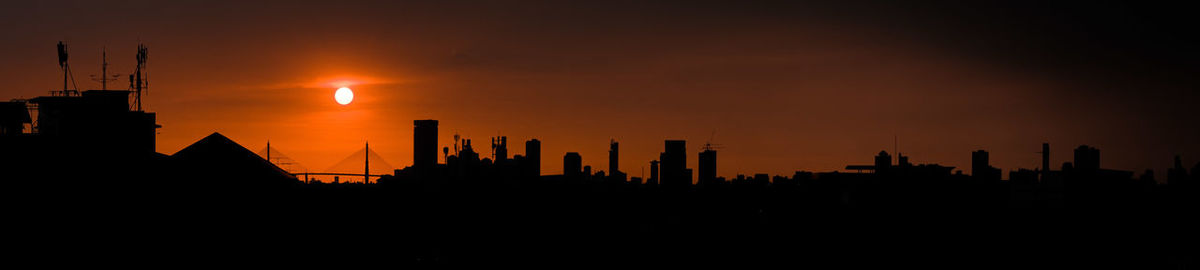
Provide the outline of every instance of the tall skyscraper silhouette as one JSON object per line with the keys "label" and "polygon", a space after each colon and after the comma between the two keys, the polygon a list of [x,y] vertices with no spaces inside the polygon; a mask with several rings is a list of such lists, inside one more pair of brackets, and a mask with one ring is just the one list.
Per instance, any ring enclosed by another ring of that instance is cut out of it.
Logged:
{"label": "tall skyscraper silhouette", "polygon": [[492,138],[493,158],[495,162],[502,163],[508,159],[507,148],[507,140],[506,136],[501,136],[497,138]]}
{"label": "tall skyscraper silhouette", "polygon": [[422,168],[429,168],[434,167],[437,163],[437,136],[438,120],[414,120],[414,131],[413,162],[413,167]]}
{"label": "tall skyscraper silhouette", "polygon": [[564,155],[563,162],[563,175],[568,178],[576,178],[581,177],[582,171],[582,163],[580,154],[576,152],[568,152]]}
{"label": "tall skyscraper silhouette", "polygon": [[541,160],[540,157],[540,141],[536,139],[531,139],[525,143],[525,157],[528,163],[527,168],[527,175],[538,176],[541,174],[540,169]]}
{"label": "tall skyscraper silhouette", "polygon": [[685,187],[691,184],[691,179],[687,176],[686,159],[686,141],[682,140],[665,140],[665,151],[660,155],[661,161],[660,173],[662,178],[661,182],[664,187],[679,188]]}
{"label": "tall skyscraper silhouette", "polygon": [[615,175],[619,172],[618,168],[619,154],[619,147],[618,143],[614,140],[610,141],[609,160],[608,175]]}
{"label": "tall skyscraper silhouette", "polygon": [[710,149],[706,149],[698,154],[698,183],[701,185],[712,185],[716,180],[716,165],[717,151]]}
{"label": "tall skyscraper silhouette", "polygon": [[1001,177],[1001,173],[999,169],[991,167],[989,163],[990,162],[989,153],[984,150],[978,150],[973,152],[972,153],[971,165],[972,171],[972,177],[981,181],[999,181]]}
{"label": "tall skyscraper silhouette", "polygon": [[973,152],[972,153],[972,174],[978,175],[985,173],[989,163],[989,155],[987,151],[983,150],[978,150]]}

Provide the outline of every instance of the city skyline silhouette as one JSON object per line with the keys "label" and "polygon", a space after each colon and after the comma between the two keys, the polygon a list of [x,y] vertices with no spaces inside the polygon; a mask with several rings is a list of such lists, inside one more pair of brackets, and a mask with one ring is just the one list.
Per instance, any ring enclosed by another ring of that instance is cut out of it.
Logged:
{"label": "city skyline silhouette", "polygon": [[[331,7],[315,3],[293,3],[290,9],[275,9],[271,3],[180,4],[128,4],[74,3],[82,11],[70,17],[87,23],[55,20],[57,8],[29,3],[13,6],[3,17],[14,25],[32,25],[13,33],[13,39],[0,47],[7,66],[5,98],[33,98],[61,86],[60,71],[45,46],[61,40],[71,45],[72,68],[80,90],[101,88],[89,75],[101,75],[101,53],[107,48],[110,75],[133,73],[133,50],[140,41],[154,49],[148,68],[152,85],[143,102],[166,124],[159,132],[157,150],[170,155],[216,130],[257,151],[269,141],[301,163],[323,170],[370,142],[390,164],[410,164],[406,122],[415,119],[440,119],[448,124],[439,141],[449,141],[454,133],[470,137],[544,138],[546,152],[578,152],[587,157],[604,157],[608,139],[621,140],[627,149],[623,166],[632,168],[657,157],[656,147],[663,139],[685,139],[697,145],[710,140],[728,146],[719,175],[764,173],[786,175],[795,170],[828,171],[892,146],[898,136],[900,150],[924,161],[968,168],[970,150],[990,149],[993,163],[1002,168],[1039,167],[1036,152],[1044,141],[1063,154],[1084,143],[1116,153],[1105,161],[1117,169],[1165,171],[1173,155],[1200,156],[1199,129],[1176,120],[1189,112],[1197,92],[1191,91],[1189,42],[1174,31],[1190,29],[1166,8],[1028,3],[908,6],[867,1],[864,5],[829,3],[765,3],[724,6],[718,3],[568,4],[563,3],[485,4],[377,3]],[[332,94],[346,82],[359,94],[351,105],[337,105]],[[124,90],[126,76],[108,86]],[[547,168],[559,168],[558,160],[548,160]]]}
{"label": "city skyline silhouette", "polygon": [[1115,1],[892,2],[862,1],[451,2],[301,1],[247,3],[231,1],[13,3],[0,11],[0,77],[8,84],[0,94],[0,195],[13,212],[9,220],[18,258],[54,262],[229,266],[243,259],[277,267],[329,258],[339,268],[355,265],[573,265],[891,268],[1094,268],[1193,269],[1197,224],[1190,215],[1200,203],[1200,122],[1196,118],[1200,84],[1200,26],[1183,6]]}

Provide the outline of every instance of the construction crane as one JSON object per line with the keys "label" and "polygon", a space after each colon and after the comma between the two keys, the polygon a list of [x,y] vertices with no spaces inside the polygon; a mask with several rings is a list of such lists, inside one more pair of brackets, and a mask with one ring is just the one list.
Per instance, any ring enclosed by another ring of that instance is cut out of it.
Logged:
{"label": "construction crane", "polygon": [[710,137],[708,140],[701,149],[705,151],[714,151],[718,149],[722,149],[723,145],[718,144],[714,144],[713,141],[715,137],[715,128],[710,135]]}

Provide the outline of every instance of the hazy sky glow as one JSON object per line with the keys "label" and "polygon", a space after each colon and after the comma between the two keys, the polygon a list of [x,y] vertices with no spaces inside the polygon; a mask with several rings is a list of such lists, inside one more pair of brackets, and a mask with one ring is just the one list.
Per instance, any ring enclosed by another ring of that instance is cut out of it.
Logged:
{"label": "hazy sky glow", "polygon": [[[179,1],[116,4],[81,1],[77,3],[40,2],[7,4],[0,12],[0,77],[8,84],[0,98],[31,98],[62,85],[53,47],[61,39],[71,45],[71,63],[80,88],[100,88],[86,76],[99,73],[100,49],[107,45],[111,72],[129,74],[138,40],[148,45],[151,88],[145,102],[162,123],[157,150],[168,155],[216,130],[257,152],[267,143],[312,169],[325,169],[370,142],[373,149],[398,168],[411,164],[412,119],[440,119],[440,144],[448,146],[455,132],[473,140],[485,155],[489,136],[508,135],[511,153],[524,153],[523,141],[534,137],[543,141],[543,174],[560,174],[563,152],[580,152],[586,165],[604,169],[609,138],[622,142],[621,168],[635,177],[663,150],[663,139],[688,139],[689,167],[696,167],[696,152],[715,130],[721,177],[762,172],[789,175],[796,170],[835,171],[849,164],[867,164],[880,149],[892,152],[894,135],[913,162],[968,167],[971,150],[989,149],[994,165],[1006,170],[1040,167],[1040,143],[1051,142],[1054,165],[1071,159],[1070,149],[1083,143],[1101,148],[1103,167],[1139,171],[1152,167],[1162,176],[1176,153],[1190,163],[1200,159],[1200,130],[1196,125],[1196,30],[1176,8],[1089,2],[1049,5],[1006,1],[1002,4],[962,4],[955,2],[909,6],[888,2],[786,3],[600,1],[590,4],[552,1],[519,3],[442,1],[427,3],[282,1],[256,4]],[[333,93],[339,87],[352,87],[355,100],[345,107],[334,102]]]}

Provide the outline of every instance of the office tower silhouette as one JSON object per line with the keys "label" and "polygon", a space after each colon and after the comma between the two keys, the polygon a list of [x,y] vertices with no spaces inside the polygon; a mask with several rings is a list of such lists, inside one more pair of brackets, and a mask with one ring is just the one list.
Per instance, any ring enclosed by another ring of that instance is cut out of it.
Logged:
{"label": "office tower silhouette", "polygon": [[877,173],[884,173],[890,171],[891,165],[891,156],[885,151],[880,151],[878,155],[875,158],[874,168]]}
{"label": "office tower silhouette", "polygon": [[492,139],[493,159],[496,163],[504,163],[508,158],[507,145],[507,141],[506,136],[501,136],[497,138],[493,137]]}
{"label": "office tower silhouette", "polygon": [[580,154],[576,152],[568,152],[564,155],[563,162],[563,176],[569,178],[575,179],[581,177],[582,171],[582,162]]}
{"label": "office tower silhouette", "polygon": [[687,176],[686,159],[686,142],[683,140],[665,140],[665,151],[660,154],[661,162],[660,169],[661,183],[664,187],[671,188],[684,188],[691,184],[691,179]]}
{"label": "office tower silhouette", "polygon": [[971,164],[973,178],[980,181],[1000,181],[1001,175],[1001,170],[991,167],[989,163],[989,153],[984,150],[978,150],[973,152],[972,153]]}
{"label": "office tower silhouette", "polygon": [[539,140],[535,139],[531,139],[525,143],[525,158],[527,163],[526,168],[526,174],[532,176],[538,176],[541,174],[540,169],[541,160],[540,157],[540,152],[541,145]]}
{"label": "office tower silhouette", "polygon": [[609,160],[609,164],[608,171],[609,175],[616,175],[618,172],[619,150],[619,146],[617,141],[614,140],[610,141]]}
{"label": "office tower silhouette", "polygon": [[698,154],[698,183],[701,185],[713,185],[717,178],[716,171],[716,165],[717,151],[710,149],[706,149]]}
{"label": "office tower silhouette", "polygon": [[420,168],[433,168],[437,163],[437,136],[438,120],[414,120],[414,126],[413,167]]}
{"label": "office tower silhouette", "polygon": [[1074,160],[1073,165],[1075,170],[1082,172],[1097,172],[1100,168],[1100,154],[1098,149],[1086,145],[1082,145],[1074,150]]}
{"label": "office tower silhouette", "polygon": [[972,164],[972,174],[980,174],[985,173],[989,163],[989,155],[987,151],[983,150],[979,150],[972,152],[971,160]]}

